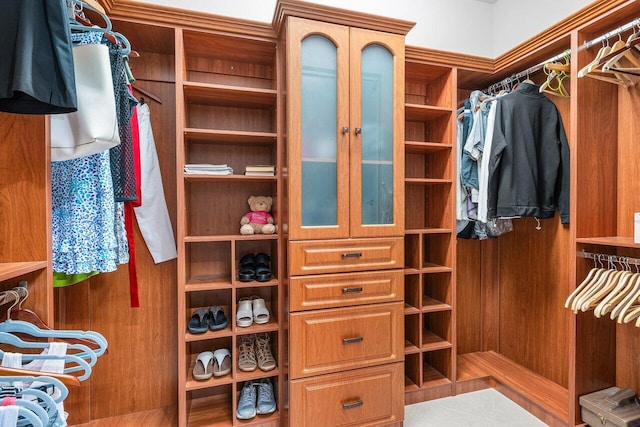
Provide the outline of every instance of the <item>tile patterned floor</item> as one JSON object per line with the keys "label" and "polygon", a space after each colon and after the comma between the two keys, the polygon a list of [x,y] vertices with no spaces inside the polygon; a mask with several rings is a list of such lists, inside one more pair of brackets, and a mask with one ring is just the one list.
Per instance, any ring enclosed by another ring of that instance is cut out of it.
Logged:
{"label": "tile patterned floor", "polygon": [[416,404],[405,406],[405,418],[404,427],[545,427],[544,423],[494,389],[488,389]]}

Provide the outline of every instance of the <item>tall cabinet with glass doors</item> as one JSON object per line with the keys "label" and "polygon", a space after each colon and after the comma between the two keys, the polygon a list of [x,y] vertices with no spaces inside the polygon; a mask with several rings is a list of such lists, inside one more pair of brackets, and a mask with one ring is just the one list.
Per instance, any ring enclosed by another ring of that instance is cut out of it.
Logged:
{"label": "tall cabinet with glass doors", "polygon": [[293,17],[286,20],[288,207],[289,333],[289,374],[290,425],[303,426],[317,425],[318,420],[325,420],[328,425],[390,425],[403,419],[404,365],[404,147],[404,36]]}

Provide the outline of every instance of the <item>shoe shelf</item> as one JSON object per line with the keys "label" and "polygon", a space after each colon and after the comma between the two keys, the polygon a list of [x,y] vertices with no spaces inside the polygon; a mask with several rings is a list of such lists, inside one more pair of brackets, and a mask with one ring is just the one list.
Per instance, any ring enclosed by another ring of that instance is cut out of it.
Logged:
{"label": "shoe shelf", "polygon": [[419,59],[407,58],[405,65],[405,307],[405,389],[407,402],[417,402],[429,398],[446,396],[452,394],[453,350],[452,339],[455,244],[454,228],[455,136],[455,71],[449,67],[428,64]]}
{"label": "shoe shelf", "polygon": [[[278,225],[280,176],[244,176],[245,166],[262,164],[279,165],[279,136],[277,123],[278,89],[276,74],[276,40],[185,29],[176,32],[178,42],[176,80],[178,111],[178,185],[179,257],[179,315],[185,326],[179,337],[179,386],[178,407],[180,427],[193,426],[280,425],[279,412],[245,421],[235,417],[241,388],[246,381],[257,381],[268,378],[273,382],[277,405],[283,399],[282,374],[281,300],[284,295],[278,275],[278,266],[282,261],[280,235],[240,235],[240,220],[250,210],[247,201],[252,194],[273,196],[272,214]],[[270,371],[243,372],[237,367],[241,335],[267,332],[271,340],[271,350],[278,366]],[[193,379],[193,369],[199,353],[224,348],[230,350],[233,370],[227,375],[202,381]],[[189,333],[186,327],[195,309],[221,305],[229,323],[224,329],[196,334]],[[241,259],[244,254],[264,252],[270,256],[269,267],[273,276],[266,282],[240,282],[238,275]],[[239,327],[236,318],[238,299],[255,295],[263,298],[270,317],[267,323]],[[184,164],[227,164],[233,171],[233,175],[184,174]]]}

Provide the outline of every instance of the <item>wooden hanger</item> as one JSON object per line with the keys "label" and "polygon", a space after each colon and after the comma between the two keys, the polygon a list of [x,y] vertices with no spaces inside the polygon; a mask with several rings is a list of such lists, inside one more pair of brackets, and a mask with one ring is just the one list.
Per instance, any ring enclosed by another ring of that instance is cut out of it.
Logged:
{"label": "wooden hanger", "polygon": [[630,274],[622,278],[615,287],[594,309],[594,315],[599,318],[605,315],[611,311],[613,307],[625,298],[633,287],[634,283],[640,276],[640,274],[629,272]]}
{"label": "wooden hanger", "polygon": [[38,377],[45,376],[57,379],[65,385],[68,386],[80,386],[80,380],[76,377],[72,375],[68,374],[61,374],[48,372],[36,371],[25,369],[2,367],[0,367],[0,376],[27,376]]}
{"label": "wooden hanger", "polygon": [[574,300],[594,278],[595,275],[599,275],[604,270],[595,266],[588,273],[586,278],[579,284],[569,296],[566,301],[564,307],[573,309],[573,302]]}
{"label": "wooden hanger", "polygon": [[627,87],[634,83],[622,73],[617,72],[610,70],[602,70],[602,65],[601,60],[612,52],[621,49],[626,43],[621,40],[617,40],[612,47],[607,45],[600,49],[594,60],[578,72],[578,77],[588,77]]}
{"label": "wooden hanger", "polygon": [[625,278],[632,275],[632,273],[625,271],[615,271],[609,278],[598,291],[584,301],[581,307],[581,311],[585,312],[596,307],[601,301],[604,298],[612,292],[616,288],[618,284],[622,281],[626,282]]}
{"label": "wooden hanger", "polygon": [[628,310],[632,308],[638,300],[638,297],[640,297],[640,280],[636,279],[632,288],[624,299],[617,304],[612,310],[610,316],[612,320],[618,318],[618,323],[622,323],[623,320]]}
{"label": "wooden hanger", "polygon": [[592,282],[591,286],[585,288],[585,291],[578,296],[574,302],[573,309],[574,313],[578,313],[589,299],[603,287],[607,281],[611,279],[615,272],[615,270],[605,269],[605,271],[600,275],[598,279]]}

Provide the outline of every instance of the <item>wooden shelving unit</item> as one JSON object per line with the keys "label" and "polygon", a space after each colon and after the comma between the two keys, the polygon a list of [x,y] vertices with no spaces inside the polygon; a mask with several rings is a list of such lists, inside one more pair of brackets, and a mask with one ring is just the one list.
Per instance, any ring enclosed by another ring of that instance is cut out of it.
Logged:
{"label": "wooden shelving unit", "polygon": [[405,393],[407,402],[424,400],[425,395],[431,398],[451,395],[455,362],[453,341],[454,277],[455,246],[453,233],[455,222],[453,212],[455,168],[453,97],[456,71],[452,68],[429,64],[408,57],[405,66],[405,186],[406,191],[405,226]]}
{"label": "wooden shelving unit", "polygon": [[[278,194],[280,176],[244,176],[244,166],[251,164],[274,164],[279,169],[278,127],[277,123],[278,95],[275,40],[210,33],[203,31],[178,29],[176,40],[176,85],[178,105],[178,212],[178,302],[179,335],[178,374],[179,426],[193,426],[280,425],[280,404],[283,400],[283,370],[243,372],[237,368],[239,337],[246,334],[267,333],[271,340],[271,349],[279,368],[283,363],[282,322],[284,318],[280,275],[282,258],[280,235],[239,235],[240,219],[249,209],[247,201],[251,195],[273,196],[274,202],[271,212],[277,223],[281,209]],[[269,416],[257,416],[251,420],[238,420],[235,413],[244,382],[268,378],[273,384],[278,410]],[[232,354],[232,373],[205,381],[194,380],[191,374],[199,352],[214,350],[226,347]],[[196,309],[215,305],[222,306],[229,323],[225,329],[192,335],[187,329],[188,320]],[[237,277],[240,259],[245,253],[269,253],[272,279],[266,282],[240,282]],[[269,323],[239,328],[235,321],[238,299],[253,295],[263,297],[270,314]],[[231,175],[184,174],[184,165],[193,163],[227,164],[234,169]]]}

